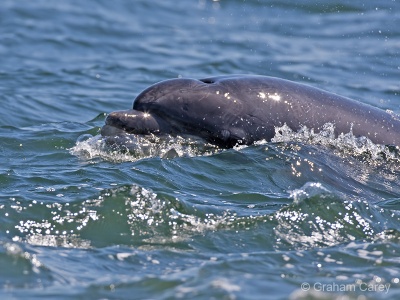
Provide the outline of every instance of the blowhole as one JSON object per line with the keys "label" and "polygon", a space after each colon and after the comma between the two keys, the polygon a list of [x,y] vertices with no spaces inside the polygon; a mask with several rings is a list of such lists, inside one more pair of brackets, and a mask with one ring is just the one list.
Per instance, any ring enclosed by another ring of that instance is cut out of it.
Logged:
{"label": "blowhole", "polygon": [[211,79],[206,79],[208,78],[204,79],[200,79],[200,81],[207,84],[211,84],[215,83],[215,81]]}

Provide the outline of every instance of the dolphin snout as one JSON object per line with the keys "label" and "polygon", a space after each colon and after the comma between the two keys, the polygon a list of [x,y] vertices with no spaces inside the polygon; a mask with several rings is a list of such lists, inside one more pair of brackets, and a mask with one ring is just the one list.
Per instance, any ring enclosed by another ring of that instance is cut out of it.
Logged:
{"label": "dolphin snout", "polygon": [[151,114],[144,112],[131,109],[130,110],[118,111],[111,112],[107,117],[105,121],[105,125],[102,129],[102,135],[109,135],[108,132],[116,132],[116,130],[111,128],[115,128],[119,130],[118,132],[121,132],[121,130],[126,133],[140,134],[144,134],[155,133],[159,131],[159,125],[155,118]]}

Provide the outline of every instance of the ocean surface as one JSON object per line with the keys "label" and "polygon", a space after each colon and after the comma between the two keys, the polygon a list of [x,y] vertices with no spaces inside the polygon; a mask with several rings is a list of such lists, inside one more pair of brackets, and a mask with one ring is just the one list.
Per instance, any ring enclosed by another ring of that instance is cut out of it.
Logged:
{"label": "ocean surface", "polygon": [[[147,147],[147,151],[135,153],[105,147],[99,132],[108,112],[130,108],[136,95],[151,84],[166,79],[181,77],[199,78],[230,74],[257,74],[279,77],[311,85],[400,114],[400,2],[395,0],[376,1],[246,0],[196,1],[129,0],[47,1],[1,0],[0,10],[0,299],[400,299],[400,155],[398,149],[376,145],[347,133],[334,138],[330,124],[320,134],[305,128],[299,132],[279,127],[273,141],[226,150],[205,149],[178,138],[166,143],[137,141]],[[179,156],[164,156],[172,148]]]}

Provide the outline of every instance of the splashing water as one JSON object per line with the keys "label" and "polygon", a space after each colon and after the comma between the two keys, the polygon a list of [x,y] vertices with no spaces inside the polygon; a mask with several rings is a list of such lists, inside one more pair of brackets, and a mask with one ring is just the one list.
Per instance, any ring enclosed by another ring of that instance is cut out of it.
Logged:
{"label": "splashing water", "polygon": [[331,123],[326,123],[320,131],[316,133],[314,129],[304,126],[297,131],[293,131],[290,127],[285,124],[283,126],[275,128],[275,135],[271,141],[274,142],[282,142],[286,143],[293,142],[297,142],[314,145],[320,145],[334,149],[337,155],[345,156],[349,155],[362,158],[367,158],[368,160],[378,162],[384,160],[385,162],[388,160],[398,162],[400,159],[398,147],[379,145],[375,144],[369,139],[365,137],[356,137],[351,130],[347,133],[340,133],[336,138],[335,133],[335,125]]}
{"label": "splashing water", "polygon": [[[170,159],[177,157],[188,157],[213,155],[223,150],[196,137],[183,137],[179,136],[175,137],[167,135],[162,136],[125,134],[120,136],[112,137],[103,137],[99,135],[94,136],[87,134],[78,138],[75,146],[70,149],[71,154],[84,159],[93,159],[98,158],[114,162],[135,161],[146,158],[155,157]],[[379,145],[375,144],[369,139],[365,137],[355,137],[352,131],[335,136],[335,125],[331,123],[327,123],[323,127],[321,131],[317,132],[304,126],[297,131],[295,131],[285,124],[275,128],[275,135],[271,140],[272,143],[299,143],[311,145],[318,145],[330,148],[334,150],[336,155],[343,156],[352,156],[367,160],[371,163],[375,164],[391,162],[398,163],[400,160],[400,156],[398,147]],[[234,149],[239,151],[244,148],[249,147],[244,145],[236,145]],[[255,145],[260,145],[267,144],[267,141],[263,140],[255,143]]]}
{"label": "splashing water", "polygon": [[220,151],[218,147],[194,137],[180,137],[182,136],[173,137],[168,135],[164,136],[124,134],[125,135],[114,137],[103,137],[99,135],[94,136],[88,135],[81,136],[74,147],[70,149],[70,153],[79,157],[86,159],[100,158],[114,162],[135,161],[145,158],[156,157],[160,157],[165,159],[169,159],[177,157],[190,157],[202,155],[211,155]]}

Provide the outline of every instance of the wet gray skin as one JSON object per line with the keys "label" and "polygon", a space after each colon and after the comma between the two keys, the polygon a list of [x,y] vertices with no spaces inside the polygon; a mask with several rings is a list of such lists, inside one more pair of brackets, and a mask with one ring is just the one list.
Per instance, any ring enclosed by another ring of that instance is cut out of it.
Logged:
{"label": "wet gray skin", "polygon": [[154,84],[139,94],[134,101],[132,109],[110,113],[101,131],[102,136],[113,137],[128,133],[143,135],[150,134],[161,135],[166,134],[183,136],[188,135],[200,137],[213,144],[227,148],[240,144],[249,144],[262,139],[270,140],[275,135],[275,127],[287,124],[293,131],[305,126],[317,132],[327,123],[334,123],[336,134],[352,132],[356,136],[365,136],[377,144],[400,146],[400,121],[388,113],[380,109],[306,85],[272,77],[245,75],[231,75],[199,79],[171,79]]}

